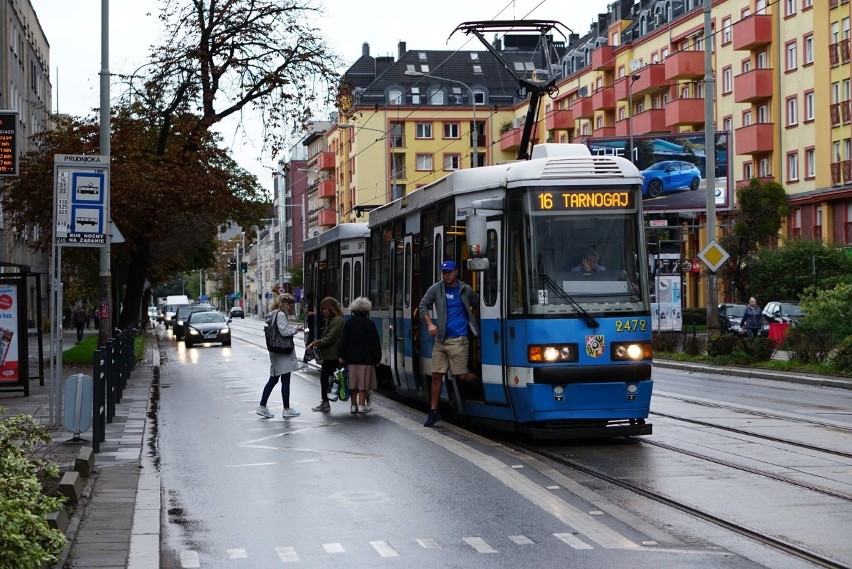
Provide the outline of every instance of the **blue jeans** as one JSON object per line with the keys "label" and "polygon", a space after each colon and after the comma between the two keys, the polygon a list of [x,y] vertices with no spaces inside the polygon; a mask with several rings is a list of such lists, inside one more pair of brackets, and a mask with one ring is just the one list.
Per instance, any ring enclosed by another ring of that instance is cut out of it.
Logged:
{"label": "blue jeans", "polygon": [[260,405],[265,407],[273,389],[278,382],[279,378],[281,379],[281,391],[284,408],[290,408],[290,373],[286,373],[279,376],[270,376],[267,383],[264,387],[261,400]]}

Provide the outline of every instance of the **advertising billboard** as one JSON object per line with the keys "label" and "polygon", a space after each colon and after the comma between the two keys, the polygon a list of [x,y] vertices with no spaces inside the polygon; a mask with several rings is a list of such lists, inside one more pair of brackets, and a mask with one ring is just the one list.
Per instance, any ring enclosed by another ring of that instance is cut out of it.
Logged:
{"label": "advertising billboard", "polygon": [[[691,133],[664,133],[632,137],[632,161],[643,173],[643,208],[645,212],[700,212],[706,210],[707,198],[707,186],[705,136],[703,132]],[[717,211],[732,209],[732,185],[730,180],[729,137],[728,132],[718,132],[715,136],[715,206]],[[594,137],[587,140],[587,144],[592,154],[621,156],[626,158],[630,155],[631,137]]]}

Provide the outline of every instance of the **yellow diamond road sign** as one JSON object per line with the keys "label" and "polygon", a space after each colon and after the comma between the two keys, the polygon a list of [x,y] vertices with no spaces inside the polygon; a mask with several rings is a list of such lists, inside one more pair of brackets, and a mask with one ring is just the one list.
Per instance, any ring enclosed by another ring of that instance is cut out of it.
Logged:
{"label": "yellow diamond road sign", "polygon": [[728,259],[729,255],[715,240],[711,240],[704,249],[700,252],[698,256],[712,272],[716,272]]}

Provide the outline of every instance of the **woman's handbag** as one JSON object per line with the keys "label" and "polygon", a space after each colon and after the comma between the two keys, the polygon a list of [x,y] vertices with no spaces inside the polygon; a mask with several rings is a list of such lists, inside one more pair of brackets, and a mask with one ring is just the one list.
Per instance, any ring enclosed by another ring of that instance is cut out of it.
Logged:
{"label": "woman's handbag", "polygon": [[264,328],[267,347],[268,351],[273,353],[290,354],[294,351],[295,346],[293,336],[283,336],[278,328],[277,323],[278,313],[272,324]]}

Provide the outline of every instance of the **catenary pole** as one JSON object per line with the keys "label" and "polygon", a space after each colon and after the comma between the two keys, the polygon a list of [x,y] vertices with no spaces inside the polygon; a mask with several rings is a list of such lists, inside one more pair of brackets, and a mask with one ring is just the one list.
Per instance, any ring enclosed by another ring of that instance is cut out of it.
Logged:
{"label": "catenary pole", "polygon": [[[711,8],[712,0],[704,0],[704,48],[705,62],[704,93],[705,115],[705,159],[706,171],[705,175],[706,193],[706,225],[707,233],[706,242],[709,243],[716,238],[715,182],[715,159],[716,155],[715,138],[714,106],[715,102],[715,81],[712,66],[712,52],[713,38],[711,26]],[[707,322],[708,332],[719,332],[717,275],[715,271],[707,271]]]}

